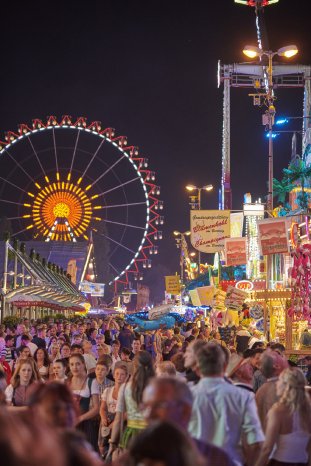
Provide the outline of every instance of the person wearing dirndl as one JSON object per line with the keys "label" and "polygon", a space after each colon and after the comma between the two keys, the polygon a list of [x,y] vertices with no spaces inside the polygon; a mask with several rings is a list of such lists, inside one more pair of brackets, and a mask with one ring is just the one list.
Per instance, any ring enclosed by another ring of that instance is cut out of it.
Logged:
{"label": "person wearing dirndl", "polygon": [[[108,455],[113,453],[116,449],[120,453],[127,449],[130,440],[142,431],[146,426],[146,422],[143,415],[143,412],[140,406],[141,405],[143,392],[149,381],[154,375],[153,361],[150,353],[144,350],[137,352],[133,360],[133,374],[128,382],[122,385],[119,391],[116,410],[116,415],[112,430]],[[127,419],[125,429],[124,424],[125,414]]]}
{"label": "person wearing dirndl", "polygon": [[98,442],[100,454],[104,457],[109,449],[109,442],[111,435],[112,428],[116,413],[117,402],[119,390],[121,386],[127,379],[128,375],[127,366],[120,361],[116,363],[113,373],[113,376],[115,381],[114,385],[105,388],[103,392],[101,397],[100,410],[100,419],[101,417],[99,432]]}

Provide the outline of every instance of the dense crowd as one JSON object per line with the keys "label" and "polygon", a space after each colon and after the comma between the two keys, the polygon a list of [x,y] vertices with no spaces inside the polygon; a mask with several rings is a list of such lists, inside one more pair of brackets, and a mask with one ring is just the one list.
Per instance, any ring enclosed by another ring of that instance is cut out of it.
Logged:
{"label": "dense crowd", "polygon": [[0,421],[1,431],[0,446],[1,456],[6,466],[41,466],[43,462],[48,466],[61,465],[95,466],[104,464],[158,466],[180,466],[213,465],[218,466],[311,465],[311,356],[305,357],[306,373],[286,358],[284,346],[278,343],[266,343],[241,327],[237,328],[230,342],[225,343],[220,332],[211,332],[205,321],[178,324],[172,329],[138,332],[123,320],[107,316],[102,318],[85,318],[71,322],[64,320],[44,322],[24,319],[16,326],[0,325]]}

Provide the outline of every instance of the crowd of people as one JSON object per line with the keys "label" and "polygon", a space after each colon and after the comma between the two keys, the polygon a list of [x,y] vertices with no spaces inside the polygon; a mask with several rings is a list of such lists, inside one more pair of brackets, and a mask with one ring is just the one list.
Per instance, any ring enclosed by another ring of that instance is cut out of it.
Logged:
{"label": "crowd of people", "polygon": [[43,461],[49,466],[60,465],[96,466],[104,464],[158,466],[254,466],[311,465],[311,356],[305,358],[309,368],[306,374],[286,357],[284,346],[278,343],[267,343],[239,328],[229,346],[223,341],[219,332],[211,333],[205,322],[179,323],[173,329],[160,328],[154,331],[139,332],[122,319],[109,316],[45,322],[23,319],[15,326],[0,325],[0,422],[2,435],[0,441],[1,454],[6,465],[36,466]]}

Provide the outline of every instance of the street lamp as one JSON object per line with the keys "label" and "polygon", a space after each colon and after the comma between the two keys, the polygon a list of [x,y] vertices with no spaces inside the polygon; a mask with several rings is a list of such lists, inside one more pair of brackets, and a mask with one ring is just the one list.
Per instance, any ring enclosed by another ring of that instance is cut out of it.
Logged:
{"label": "street lamp", "polygon": [[[205,185],[201,187],[198,187],[194,185],[190,184],[189,183],[186,187],[186,190],[190,192],[197,191],[198,193],[197,197],[198,199],[198,210],[201,210],[201,191],[203,190],[208,192],[213,190],[213,185],[211,184]],[[199,250],[198,253],[198,273],[200,274],[201,253]]]}
{"label": "street lamp", "polygon": [[250,45],[246,45],[243,50],[243,52],[247,57],[252,58],[258,57],[262,58],[264,56],[268,58],[268,67],[265,66],[265,83],[266,93],[258,95],[265,97],[265,104],[268,108],[263,116],[263,123],[269,131],[269,141],[268,168],[269,172],[268,183],[268,187],[267,210],[271,212],[273,209],[273,139],[272,132],[276,110],[275,111],[274,103],[275,97],[273,91],[273,72],[272,63],[273,57],[277,55],[290,58],[298,53],[297,45],[291,45],[280,48],[276,52],[270,51],[264,51],[257,47]]}

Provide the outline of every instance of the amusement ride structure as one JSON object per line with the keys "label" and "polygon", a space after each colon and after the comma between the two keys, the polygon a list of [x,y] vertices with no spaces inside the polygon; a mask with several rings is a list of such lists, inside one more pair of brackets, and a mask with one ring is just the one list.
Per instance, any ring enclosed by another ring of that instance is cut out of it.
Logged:
{"label": "amusement ride structure", "polygon": [[117,136],[113,128],[102,128],[100,121],[87,122],[85,117],[74,119],[66,114],[60,119],[50,115],[46,121],[34,118],[32,125],[20,124],[17,131],[8,131],[5,135],[5,140],[0,142],[0,174],[1,184],[0,195],[1,215],[11,221],[12,229],[12,236],[24,241],[31,240],[62,243],[91,242],[93,237],[100,236],[106,242],[107,258],[109,265],[109,285],[115,284],[115,289],[119,283],[126,287],[130,280],[142,280],[142,269],[151,267],[151,256],[158,253],[157,241],[162,238],[162,233],[159,229],[164,220],[162,213],[163,203],[159,198],[160,188],[155,182],[155,172],[148,169],[148,159],[139,154],[137,146],[129,145],[125,136]]}

